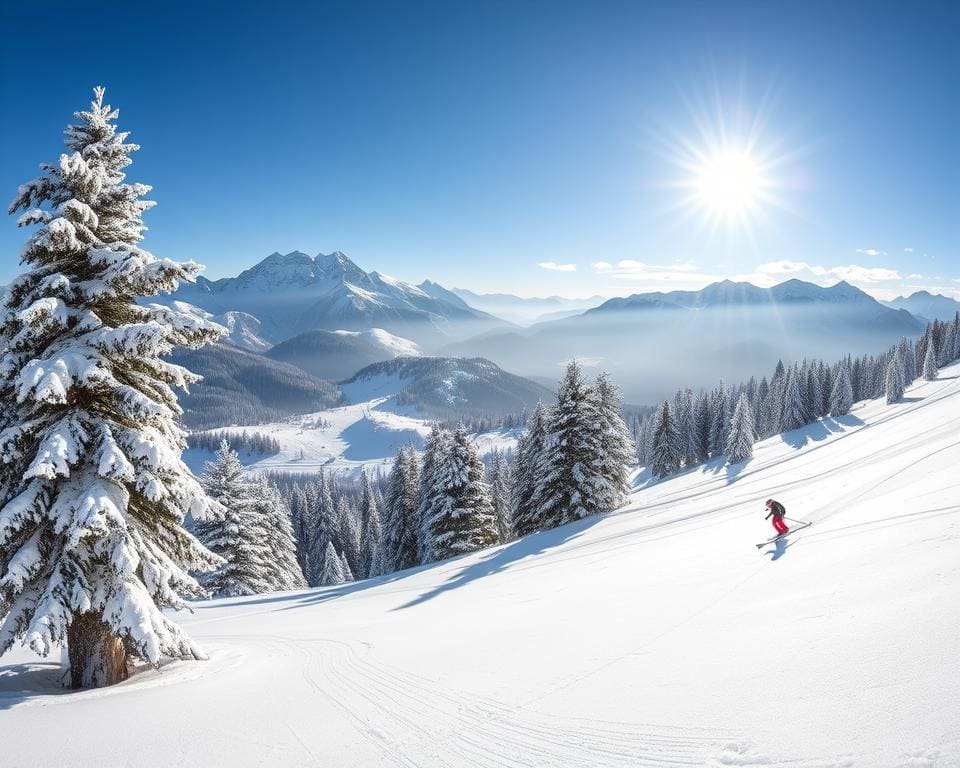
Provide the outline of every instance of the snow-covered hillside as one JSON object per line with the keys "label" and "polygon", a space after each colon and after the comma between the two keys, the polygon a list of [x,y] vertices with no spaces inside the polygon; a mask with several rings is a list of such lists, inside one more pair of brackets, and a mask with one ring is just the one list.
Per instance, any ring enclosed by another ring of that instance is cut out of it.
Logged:
{"label": "snow-covered hillside", "polygon": [[[759,443],[751,463],[731,468],[715,463],[637,491],[623,510],[448,562],[372,581],[301,592],[203,603],[182,622],[214,656],[208,663],[175,663],[110,689],[56,695],[57,669],[17,651],[0,674],[1,763],[13,766],[111,766],[122,753],[138,766],[202,765],[393,766],[780,766],[794,768],[956,768],[960,761],[960,522],[960,365],[952,365],[935,382],[914,385],[900,404],[869,403],[842,417]],[[753,545],[771,533],[761,510],[769,495],[783,501],[790,516],[813,521],[814,526],[759,552]]]}
{"label": "snow-covered hillside", "polygon": [[[363,469],[389,468],[398,448],[409,445],[421,448],[431,427],[428,421],[398,412],[397,408],[388,406],[391,397],[375,397],[363,402],[295,417],[279,422],[246,427],[232,427],[224,431],[231,433],[258,432],[276,439],[282,448],[278,454],[266,457],[242,455],[246,468],[254,471],[281,472],[317,472],[322,468],[355,476]],[[495,449],[505,450],[515,447],[518,434],[513,429],[481,433],[472,438],[483,456]],[[200,472],[205,461],[213,459],[213,451],[194,448],[184,454],[185,461],[194,472]]]}

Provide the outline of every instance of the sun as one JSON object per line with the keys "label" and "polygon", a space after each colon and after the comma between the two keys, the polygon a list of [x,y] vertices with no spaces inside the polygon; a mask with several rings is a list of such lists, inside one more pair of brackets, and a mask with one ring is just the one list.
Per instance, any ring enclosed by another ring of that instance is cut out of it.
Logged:
{"label": "sun", "polygon": [[706,156],[696,172],[694,185],[698,202],[711,214],[721,217],[742,217],[747,215],[759,205],[768,184],[758,163],[744,149],[726,148]]}

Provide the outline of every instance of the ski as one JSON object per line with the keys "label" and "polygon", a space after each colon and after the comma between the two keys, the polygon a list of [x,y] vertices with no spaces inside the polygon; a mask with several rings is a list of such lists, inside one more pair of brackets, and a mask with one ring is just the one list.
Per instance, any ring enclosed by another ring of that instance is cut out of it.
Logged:
{"label": "ski", "polygon": [[759,549],[789,535],[812,525],[812,522],[803,522],[805,523],[798,524],[794,527],[784,534],[779,534],[776,536],[755,545]]}

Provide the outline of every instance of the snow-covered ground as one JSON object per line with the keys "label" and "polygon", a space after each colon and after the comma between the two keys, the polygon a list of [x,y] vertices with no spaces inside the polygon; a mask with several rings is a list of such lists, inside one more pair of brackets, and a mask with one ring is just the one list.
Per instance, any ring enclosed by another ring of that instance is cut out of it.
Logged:
{"label": "snow-covered ground", "polygon": [[[960,767],[960,398],[960,365],[943,370],[940,380],[912,387],[901,404],[868,403],[848,417],[822,422],[759,444],[752,462],[732,469],[715,464],[639,490],[623,510],[445,563],[385,578],[325,589],[201,603],[183,622],[214,657],[207,663],[174,663],[108,690],[52,695],[56,670],[17,651],[0,673],[0,764],[14,766],[410,766],[780,766],[794,768]],[[753,547],[771,533],[761,508],[769,495],[783,501],[790,515],[815,524],[776,546]]]}
{"label": "snow-covered ground", "polygon": [[[389,402],[395,392],[378,380],[374,391],[363,391],[364,401],[337,408],[290,418],[284,421],[260,425],[232,427],[220,431],[231,433],[258,432],[276,439],[282,448],[278,454],[266,457],[244,452],[241,457],[245,467],[254,471],[277,472],[316,472],[322,468],[342,474],[358,474],[363,467],[373,471],[379,467],[388,470],[398,448],[409,444],[421,449],[431,427],[429,421],[414,417],[412,408],[397,407]],[[507,450],[516,447],[518,433],[515,429],[479,433],[472,438],[482,456],[496,449]],[[184,460],[196,474],[202,470],[204,462],[213,458],[214,451],[196,448],[185,451]],[[352,388],[351,393],[358,394],[366,381]]]}

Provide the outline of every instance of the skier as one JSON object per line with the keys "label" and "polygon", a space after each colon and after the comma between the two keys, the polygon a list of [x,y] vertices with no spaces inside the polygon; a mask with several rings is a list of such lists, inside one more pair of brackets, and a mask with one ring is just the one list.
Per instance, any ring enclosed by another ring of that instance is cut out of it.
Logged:
{"label": "skier", "polygon": [[772,518],[772,525],[779,535],[784,535],[788,533],[789,529],[784,520],[786,510],[782,504],[772,499],[767,499],[765,506],[768,511],[765,519]]}

